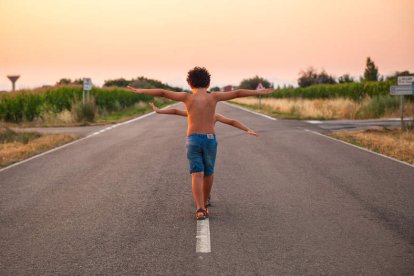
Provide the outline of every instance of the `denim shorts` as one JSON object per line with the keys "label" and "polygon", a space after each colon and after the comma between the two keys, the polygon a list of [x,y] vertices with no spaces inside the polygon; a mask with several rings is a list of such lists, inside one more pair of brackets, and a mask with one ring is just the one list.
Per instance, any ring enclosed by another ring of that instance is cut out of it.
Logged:
{"label": "denim shorts", "polygon": [[192,134],[187,137],[186,147],[187,149],[187,158],[189,162],[189,168],[190,174],[196,172],[204,172],[204,176],[209,176],[214,174],[214,168],[218,143],[217,142],[215,134]]}

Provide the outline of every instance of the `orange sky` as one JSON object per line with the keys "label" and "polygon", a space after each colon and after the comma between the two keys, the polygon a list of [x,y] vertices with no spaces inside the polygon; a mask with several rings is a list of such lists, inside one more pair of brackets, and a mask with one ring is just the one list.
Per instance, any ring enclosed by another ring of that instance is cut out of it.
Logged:
{"label": "orange sky", "polygon": [[76,78],[90,76],[98,86],[106,79],[122,77],[129,78],[142,75],[184,87],[187,70],[196,65],[206,66],[212,74],[212,85],[238,84],[241,79],[259,74],[277,84],[290,83],[295,84],[300,70],[312,66],[338,76],[342,74],[362,75],[366,57],[371,56],[378,66],[381,74],[387,75],[396,70],[414,70],[414,0],[253,0],[210,0],[206,1],[182,0],[0,0],[0,89],[11,89],[6,74],[21,73],[17,88],[32,87],[44,84],[53,84],[62,77]]}

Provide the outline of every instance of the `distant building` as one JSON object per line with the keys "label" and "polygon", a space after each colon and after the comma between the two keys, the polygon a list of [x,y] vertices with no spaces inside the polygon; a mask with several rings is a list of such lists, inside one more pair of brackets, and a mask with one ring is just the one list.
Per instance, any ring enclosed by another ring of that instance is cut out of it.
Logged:
{"label": "distant building", "polygon": [[228,85],[223,87],[223,91],[226,92],[231,91],[237,89],[237,87],[232,85]]}

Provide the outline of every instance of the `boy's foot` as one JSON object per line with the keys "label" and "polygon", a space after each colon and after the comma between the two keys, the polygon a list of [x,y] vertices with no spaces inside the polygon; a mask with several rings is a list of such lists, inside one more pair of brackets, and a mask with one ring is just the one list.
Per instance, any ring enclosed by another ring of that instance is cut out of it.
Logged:
{"label": "boy's foot", "polygon": [[203,220],[207,218],[207,213],[206,209],[200,208],[196,211],[196,219],[199,220]]}
{"label": "boy's foot", "polygon": [[209,215],[208,208],[209,207],[205,206],[206,216],[206,218],[209,218]]}
{"label": "boy's foot", "polygon": [[210,207],[211,205],[211,195],[209,195],[207,202],[206,207]]}

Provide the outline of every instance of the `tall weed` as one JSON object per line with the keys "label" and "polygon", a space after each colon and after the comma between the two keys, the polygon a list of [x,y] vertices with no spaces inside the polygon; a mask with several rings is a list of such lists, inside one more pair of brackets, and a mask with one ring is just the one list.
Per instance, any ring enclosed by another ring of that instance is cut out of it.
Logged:
{"label": "tall weed", "polygon": [[80,102],[74,103],[72,107],[72,112],[73,116],[77,122],[93,122],[97,111],[96,106],[94,99],[93,99],[84,103]]}

